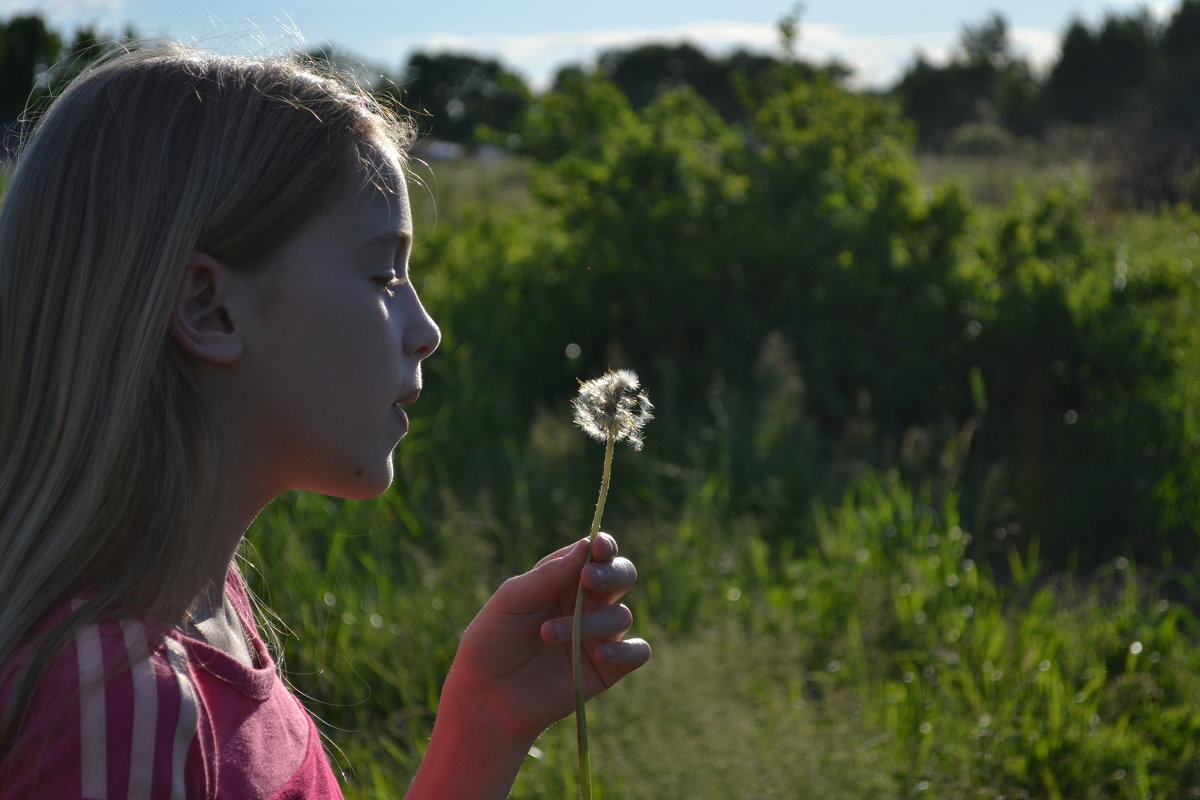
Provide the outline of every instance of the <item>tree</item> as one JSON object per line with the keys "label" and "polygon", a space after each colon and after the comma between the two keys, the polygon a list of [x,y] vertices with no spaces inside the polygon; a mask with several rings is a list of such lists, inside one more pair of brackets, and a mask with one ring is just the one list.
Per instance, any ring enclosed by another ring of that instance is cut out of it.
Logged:
{"label": "tree", "polygon": [[63,43],[58,34],[47,28],[43,19],[36,15],[15,16],[7,22],[0,22],[0,118],[15,119],[23,112],[31,95],[62,56]]}
{"label": "tree", "polygon": [[[96,60],[117,46],[116,41],[110,36],[102,34],[92,27],[88,26],[77,30],[71,42],[64,50],[64,57],[44,74],[41,84],[34,92],[35,96],[43,94],[55,95]],[[136,40],[138,36],[132,28],[127,28],[122,38],[126,42]]]}
{"label": "tree", "polygon": [[1162,50],[1167,78],[1164,83],[1160,105],[1160,117],[1167,125],[1181,129],[1195,129],[1200,123],[1200,0],[1183,0],[1164,31],[1162,39]]}
{"label": "tree", "polygon": [[964,66],[955,62],[940,68],[919,54],[913,64],[908,68],[892,91],[898,98],[906,114],[917,123],[920,143],[928,147],[939,147],[954,129],[976,118],[980,94],[966,79]]}
{"label": "tree", "polygon": [[[1123,105],[1137,93],[1150,87],[1160,76],[1164,62],[1159,46],[1160,35],[1157,25],[1144,7],[1137,12],[1126,16],[1107,16],[1097,41],[1105,63],[1105,70],[1098,78],[1109,86],[1114,98],[1113,105]],[[1192,45],[1200,43],[1197,39]]]}
{"label": "tree", "polygon": [[1099,30],[1094,32],[1079,20],[1073,21],[1064,37],[1059,58],[1051,70],[1043,91],[1046,113],[1049,118],[1077,124],[1089,124],[1113,120],[1127,111],[1129,104],[1144,96],[1161,74],[1164,61],[1158,47],[1158,28],[1145,10],[1126,16],[1109,15]]}
{"label": "tree", "polygon": [[620,88],[635,109],[645,108],[664,91],[690,86],[711,102],[719,95],[728,95],[730,91],[722,66],[692,44],[684,43],[675,45],[659,44],[648,44],[626,49],[615,49],[604,52],[599,59],[599,70]]}
{"label": "tree", "polygon": [[986,65],[996,70],[1002,69],[1012,60],[1007,21],[1000,13],[994,12],[987,20],[977,25],[965,25],[960,35],[960,47],[967,65],[982,66]]}
{"label": "tree", "polygon": [[803,3],[797,2],[788,14],[783,17],[777,24],[785,57],[790,61],[795,61],[797,44],[800,37],[800,21],[804,8]]}
{"label": "tree", "polygon": [[920,143],[928,147],[941,147],[954,131],[964,125],[981,122],[1002,125],[1019,134],[1036,133],[1039,126],[1035,111],[1036,83],[1027,62],[1012,54],[1005,17],[994,12],[988,19],[977,25],[967,25],[962,29],[958,50],[949,63],[939,67],[919,56],[893,89],[905,111],[918,125]]}
{"label": "tree", "polygon": [[1082,21],[1074,20],[1064,36],[1058,59],[1052,68],[1044,89],[1047,111],[1050,117],[1074,123],[1087,123],[1096,120],[1096,109],[1103,104],[1104,88],[1093,79],[1099,68],[1101,57],[1098,41],[1089,28]]}
{"label": "tree", "polygon": [[[714,57],[690,43],[670,44],[655,43],[605,51],[598,60],[597,72],[620,88],[636,111],[653,103],[665,92],[687,88],[693,90],[728,121],[746,121],[760,102],[797,78],[809,80],[824,76],[837,84],[851,73],[849,69],[837,61],[816,65],[799,60],[790,53],[782,60],[776,56],[739,49],[724,57]],[[580,66],[564,69],[582,71]],[[786,29],[787,20],[780,26]]]}
{"label": "tree", "polygon": [[400,81],[388,90],[416,115],[419,125],[432,135],[448,141],[466,143],[473,142],[478,127],[482,125],[503,133],[514,133],[530,99],[530,91],[522,78],[504,67],[497,61],[465,54],[447,53],[438,54],[416,53],[410,57]]}
{"label": "tree", "polygon": [[326,64],[337,73],[352,75],[366,89],[376,89],[381,82],[384,70],[375,64],[368,63],[352,53],[329,43],[308,49],[304,57],[317,64]]}

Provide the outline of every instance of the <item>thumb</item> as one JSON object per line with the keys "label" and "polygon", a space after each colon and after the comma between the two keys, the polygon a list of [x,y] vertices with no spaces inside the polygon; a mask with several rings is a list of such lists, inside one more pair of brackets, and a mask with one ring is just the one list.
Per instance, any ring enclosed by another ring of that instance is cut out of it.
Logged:
{"label": "thumb", "polygon": [[531,570],[507,580],[496,593],[495,597],[506,613],[523,613],[542,608],[546,603],[554,600],[565,590],[577,584],[589,550],[588,540],[585,538],[544,558]]}

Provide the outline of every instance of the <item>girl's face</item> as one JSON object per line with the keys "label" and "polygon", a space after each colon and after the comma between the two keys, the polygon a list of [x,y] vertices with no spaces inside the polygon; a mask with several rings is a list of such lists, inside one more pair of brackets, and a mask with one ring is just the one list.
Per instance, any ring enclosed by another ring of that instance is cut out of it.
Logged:
{"label": "girl's face", "polygon": [[[244,382],[238,397],[239,433],[250,446],[250,457],[259,462],[264,488],[271,493],[294,488],[353,498],[375,496],[392,483],[392,452],[409,427],[402,405],[415,402],[421,386],[421,361],[435,350],[440,340],[440,330],[422,305],[409,278],[408,263],[412,239],[411,211],[401,167],[391,158],[381,158],[375,181],[355,179],[336,190],[328,207],[246,281],[255,283],[242,359]],[[387,192],[374,184],[389,184]]]}

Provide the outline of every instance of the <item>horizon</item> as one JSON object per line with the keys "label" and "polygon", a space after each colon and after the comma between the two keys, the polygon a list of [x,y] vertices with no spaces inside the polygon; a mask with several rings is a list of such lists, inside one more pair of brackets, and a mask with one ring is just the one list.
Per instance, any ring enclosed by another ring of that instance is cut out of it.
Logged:
{"label": "horizon", "polygon": [[[571,64],[592,65],[603,51],[649,44],[693,44],[715,58],[738,49],[782,55],[779,21],[798,7],[761,0],[742,0],[735,9],[714,0],[649,4],[632,0],[611,0],[605,10],[571,8],[540,0],[501,10],[451,0],[432,8],[401,2],[385,6],[370,0],[344,0],[336,9],[324,3],[290,3],[211,1],[201,7],[181,0],[0,0],[0,19],[27,13],[40,14],[50,27],[68,40],[80,28],[92,26],[101,34],[117,36],[130,26],[139,37],[172,39],[225,52],[254,54],[330,46],[371,70],[396,74],[413,53],[459,52],[494,59],[522,77],[536,92],[546,88],[559,68]],[[938,65],[951,59],[965,26],[984,23],[994,10],[1007,20],[1012,51],[1042,72],[1058,55],[1061,35],[1075,18],[1095,27],[1108,15],[1128,15],[1144,8],[1155,20],[1166,20],[1179,6],[1179,1],[1157,0],[1148,4],[1125,0],[1010,0],[1004,3],[966,0],[954,12],[931,0],[920,0],[901,10],[872,0],[808,3],[800,11],[796,56],[818,65],[836,60],[852,69],[851,86],[877,90],[893,85],[919,55]]]}

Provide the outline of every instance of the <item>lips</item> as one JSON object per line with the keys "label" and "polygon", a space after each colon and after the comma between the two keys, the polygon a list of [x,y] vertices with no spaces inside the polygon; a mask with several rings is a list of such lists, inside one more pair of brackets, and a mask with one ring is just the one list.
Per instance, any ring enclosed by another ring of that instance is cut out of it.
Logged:
{"label": "lips", "polygon": [[393,402],[392,408],[402,427],[401,436],[407,435],[409,427],[409,421],[407,415],[402,407],[416,402],[419,396],[420,391],[419,389]]}

